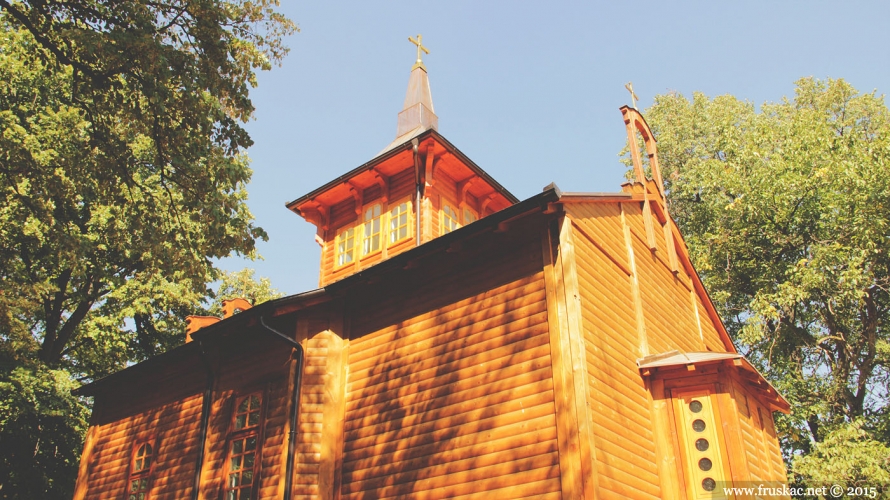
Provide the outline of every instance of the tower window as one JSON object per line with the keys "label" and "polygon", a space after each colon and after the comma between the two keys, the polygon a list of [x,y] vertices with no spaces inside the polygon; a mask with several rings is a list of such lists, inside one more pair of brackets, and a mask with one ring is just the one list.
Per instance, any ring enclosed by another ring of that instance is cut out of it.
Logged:
{"label": "tower window", "polygon": [[476,221],[477,217],[474,212],[473,212],[468,208],[464,208],[463,211],[463,224],[466,225]]}
{"label": "tower window", "polygon": [[458,216],[454,209],[445,203],[442,210],[441,231],[443,235],[451,232],[460,227]]}
{"label": "tower window", "polygon": [[375,252],[381,250],[381,207],[378,203],[365,210],[364,214],[363,235],[363,255],[367,255]]}
{"label": "tower window", "polygon": [[254,393],[238,400],[235,411],[232,428],[229,439],[227,458],[225,465],[226,478],[224,500],[246,500],[251,498],[255,489],[255,470],[257,462],[258,448],[258,440],[262,400],[259,393]]}
{"label": "tower window", "polygon": [[336,262],[338,267],[345,265],[354,261],[355,228],[349,228],[337,235],[335,244],[336,252]]}
{"label": "tower window", "polygon": [[127,500],[147,500],[151,484],[151,471],[154,460],[154,451],[152,445],[148,442],[138,442],[134,447],[131,465],[131,471],[128,483],[128,487]]}
{"label": "tower window", "polygon": [[399,204],[390,211],[389,218],[389,243],[391,244],[403,240],[409,236],[409,216],[410,206],[408,201]]}

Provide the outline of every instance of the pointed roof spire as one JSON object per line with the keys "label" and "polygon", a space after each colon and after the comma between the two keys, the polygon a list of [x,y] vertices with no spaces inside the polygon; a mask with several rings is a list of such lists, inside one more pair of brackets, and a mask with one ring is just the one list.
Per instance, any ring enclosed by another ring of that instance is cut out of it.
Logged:
{"label": "pointed roof spire", "polygon": [[408,40],[417,46],[417,59],[411,71],[403,109],[398,116],[397,138],[407,134],[419,128],[418,133],[432,128],[437,129],[438,119],[434,112],[429,81],[426,68],[421,59],[421,51],[429,54],[429,50],[422,45],[422,35],[417,35],[417,40],[409,36]]}
{"label": "pointed roof spire", "polygon": [[438,118],[434,111],[429,80],[426,68],[421,59],[421,52],[429,54],[429,49],[422,45],[422,35],[417,35],[416,39],[409,36],[408,40],[417,46],[417,58],[414,64],[410,75],[403,109],[398,115],[398,122],[396,139],[385,148],[380,154],[393,148],[430,129],[438,129]]}

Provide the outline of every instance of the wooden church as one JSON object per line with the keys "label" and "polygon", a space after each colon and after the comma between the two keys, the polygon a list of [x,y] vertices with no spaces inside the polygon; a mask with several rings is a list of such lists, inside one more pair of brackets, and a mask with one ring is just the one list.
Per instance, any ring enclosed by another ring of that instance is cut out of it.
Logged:
{"label": "wooden church", "polygon": [[319,289],[252,306],[241,301],[227,304],[225,318],[192,318],[184,345],[76,390],[95,399],[74,499],[445,499],[699,499],[736,498],[723,487],[785,481],[785,471],[773,421],[773,411],[789,412],[788,404],[734,347],[691,262],[681,234],[669,216],[659,172],[655,141],[643,117],[632,107],[621,108],[630,141],[642,134],[654,180],[646,179],[639,153],[633,155],[635,178],[616,193],[563,192],[552,184],[533,197],[519,201],[439,133],[418,36],[418,58],[411,72],[404,108],[398,115],[397,138],[375,158],[286,205],[317,228],[316,241],[322,246]]}

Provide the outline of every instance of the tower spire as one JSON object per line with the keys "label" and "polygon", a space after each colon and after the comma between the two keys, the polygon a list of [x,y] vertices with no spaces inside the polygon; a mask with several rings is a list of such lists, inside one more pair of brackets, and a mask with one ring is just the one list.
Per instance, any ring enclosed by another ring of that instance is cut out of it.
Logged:
{"label": "tower spire", "polygon": [[439,118],[435,115],[427,70],[421,59],[421,52],[430,53],[428,48],[422,45],[422,35],[418,34],[416,39],[408,37],[409,41],[417,46],[417,59],[411,71],[403,109],[398,115],[397,140],[410,133],[419,133],[432,128],[437,130]]}

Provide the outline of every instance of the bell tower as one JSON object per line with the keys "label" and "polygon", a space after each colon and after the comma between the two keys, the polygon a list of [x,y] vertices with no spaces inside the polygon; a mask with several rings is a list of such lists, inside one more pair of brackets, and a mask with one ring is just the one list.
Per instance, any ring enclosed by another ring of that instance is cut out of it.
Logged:
{"label": "bell tower", "polygon": [[515,203],[517,199],[438,132],[438,118],[434,111],[428,74],[420,54],[431,52],[422,43],[422,35],[408,40],[416,46],[417,58],[411,70],[403,108],[398,114],[396,138],[371,160],[316,189],[286,204],[287,208],[316,226],[316,241],[322,246],[319,280],[319,286],[325,286],[434,239],[446,235]]}

